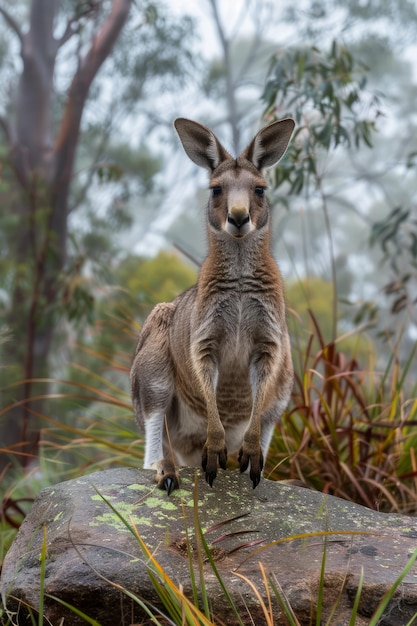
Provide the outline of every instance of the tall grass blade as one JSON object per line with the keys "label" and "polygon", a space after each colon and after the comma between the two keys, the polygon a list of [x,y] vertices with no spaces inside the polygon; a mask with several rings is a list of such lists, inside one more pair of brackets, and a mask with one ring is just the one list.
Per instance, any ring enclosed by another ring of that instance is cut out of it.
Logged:
{"label": "tall grass blade", "polygon": [[[154,584],[155,589],[162,601],[167,601],[167,607],[169,613],[176,623],[181,624],[185,623],[192,625],[213,626],[211,620],[204,615],[197,606],[195,606],[173,582],[172,580],[153,556],[139,534],[136,535],[142,548],[152,566],[151,570],[148,565],[148,571]],[[168,593],[164,594],[165,589]]]}
{"label": "tall grass blade", "polygon": [[[140,597],[130,591],[119,584],[111,580],[98,571],[92,564],[87,561],[79,549],[78,546],[73,543],[70,536],[72,546],[82,560],[85,561],[92,571],[101,579],[124,594],[139,606],[148,616],[152,622],[158,626],[166,626],[167,623],[173,626],[177,625],[167,616],[160,613],[162,612],[152,605],[152,603],[143,601]],[[162,616],[164,620],[164,625],[157,619],[156,614]],[[62,602],[60,599],[45,594],[49,597]],[[67,605],[70,610],[75,609],[71,605]]]}
{"label": "tall grass blade", "polygon": [[170,577],[155,558],[141,537],[133,521],[130,524],[105,497],[95,487],[94,489],[123,523],[130,532],[132,532],[138,541],[141,548],[148,561],[147,571],[155,590],[163,603],[169,614],[176,623],[181,624],[184,622],[188,624],[201,624],[204,626],[213,626],[209,618],[199,610],[198,606],[194,606],[192,602],[185,596],[181,589],[177,587]]}
{"label": "tall grass blade", "polygon": [[47,540],[46,523],[44,523],[43,528],[43,538],[41,547],[40,562],[40,579],[39,602],[39,611],[38,626],[43,626],[44,606],[45,584],[46,567],[47,551]]}
{"label": "tall grass blade", "polygon": [[399,576],[384,595],[372,617],[370,623],[369,621],[369,626],[377,626],[379,620],[383,615],[386,609],[396,590],[402,581],[411,569],[415,562],[417,558],[417,549],[416,549],[409,560]]}
{"label": "tall grass blade", "polygon": [[198,606],[198,592],[194,570],[193,561],[193,551],[191,543],[186,514],[183,501],[181,504],[182,508],[184,523],[185,531],[185,535],[187,550],[187,555],[189,566],[190,578],[191,586],[193,594],[193,600],[195,605]]}
{"label": "tall grass blade", "polygon": [[349,626],[355,626],[358,609],[360,600],[360,598],[362,591],[364,576],[364,571],[362,566],[361,568],[361,573],[359,579],[357,591],[355,597],[354,603],[352,609],[351,615],[349,623]]}
{"label": "tall grass blade", "polygon": [[[269,610],[265,603],[261,594],[255,583],[245,576],[237,573],[238,577],[249,585],[256,597],[264,615],[265,621],[266,626],[273,626],[273,618],[269,595],[268,586],[268,582],[265,586],[265,578],[264,580],[264,584],[268,599]],[[264,571],[260,562],[259,564],[261,569],[262,575],[264,575]]]}
{"label": "tall grass blade", "polygon": [[198,564],[199,570],[200,591],[202,598],[204,614],[209,618],[210,614],[207,592],[204,577],[203,554],[201,537],[203,536],[198,513],[198,474],[196,470],[194,477],[194,492],[193,496],[194,500],[193,515],[196,540]]}
{"label": "tall grass blade", "polygon": [[[220,585],[224,595],[232,610],[237,620],[237,622],[240,626],[244,626],[244,625],[236,607],[231,596],[230,595],[218,570],[215,563],[201,527],[198,516],[197,517],[196,533],[198,533],[207,559]],[[197,482],[198,476],[196,471],[195,481]],[[194,502],[194,508],[196,505]]]}
{"label": "tall grass blade", "polygon": [[285,615],[289,623],[289,626],[301,626],[300,623],[296,617],[292,608],[280,584],[275,575],[274,576],[275,583],[271,578],[270,581],[271,587],[279,603],[281,608]]}
{"label": "tall grass blade", "polygon": [[100,622],[90,617],[80,610],[63,600],[53,595],[47,594],[47,597],[62,605],[76,615],[82,618],[85,622],[91,626],[101,626]]}
{"label": "tall grass blade", "polygon": [[262,563],[263,562],[259,562],[259,566],[261,570],[263,580],[268,603],[268,612],[270,621],[273,626],[273,615],[271,599],[268,581],[266,574],[265,569]]}
{"label": "tall grass blade", "polygon": [[327,537],[324,537],[324,546],[321,565],[320,574],[318,594],[317,603],[316,622],[316,626],[321,626],[321,622],[322,614],[324,593],[325,579],[325,571],[327,551]]}
{"label": "tall grass blade", "polygon": [[345,531],[339,530],[337,531],[316,531],[309,533],[304,533],[296,534],[269,542],[269,543],[257,549],[242,560],[234,569],[235,572],[245,563],[249,560],[265,550],[277,545],[299,539],[303,539],[321,537],[329,537],[341,535],[344,536],[383,536],[379,533],[370,531]]}
{"label": "tall grass blade", "polygon": [[417,622],[417,613],[415,613],[412,617],[409,622],[407,622],[406,626],[415,626],[415,625]]}

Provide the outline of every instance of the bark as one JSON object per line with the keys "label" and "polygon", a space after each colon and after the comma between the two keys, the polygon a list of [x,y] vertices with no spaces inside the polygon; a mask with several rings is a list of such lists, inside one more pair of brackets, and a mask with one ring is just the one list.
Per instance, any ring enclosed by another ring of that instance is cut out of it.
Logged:
{"label": "bark", "polygon": [[[16,114],[12,128],[3,119],[1,126],[9,142],[10,158],[17,182],[21,190],[20,216],[22,225],[16,247],[16,266],[30,268],[30,293],[27,286],[27,271],[20,280],[17,274],[10,326],[15,335],[8,348],[10,362],[15,364],[24,361],[23,376],[25,382],[22,396],[16,399],[26,401],[32,394],[31,379],[46,376],[55,327],[53,312],[60,294],[59,277],[65,266],[67,254],[68,201],[82,116],[91,85],[104,61],[110,55],[127,19],[133,0],[113,0],[110,12],[95,33],[88,51],[80,58],[70,86],[57,132],[53,132],[52,114],[54,103],[54,75],[57,52],[76,32],[77,17],[70,18],[65,34],[59,40],[54,37],[54,27],[58,5],[57,0],[32,0],[28,30],[24,34],[11,15],[1,8],[0,13],[19,39],[23,69],[19,81]],[[22,451],[29,454],[37,453],[38,427],[28,402],[11,410],[9,435],[6,441],[9,445],[19,440],[32,442]],[[84,16],[94,12],[94,5],[90,3]],[[6,461],[0,457],[0,467]]]}
{"label": "bark", "polygon": [[68,204],[68,194],[72,173],[82,114],[91,84],[104,61],[109,55],[127,19],[132,0],[114,0],[111,12],[100,30],[93,39],[90,49],[80,62],[71,84],[64,112],[55,142],[53,153],[53,168],[51,186],[51,205],[56,208],[57,212],[61,212],[64,205],[66,213]]}
{"label": "bark", "polygon": [[226,98],[229,121],[232,131],[232,141],[234,154],[239,154],[242,148],[240,139],[239,120],[238,110],[236,98],[236,87],[233,76],[233,71],[230,50],[230,42],[225,33],[218,10],[217,0],[210,0],[215,24],[220,43],[222,48],[226,74]]}

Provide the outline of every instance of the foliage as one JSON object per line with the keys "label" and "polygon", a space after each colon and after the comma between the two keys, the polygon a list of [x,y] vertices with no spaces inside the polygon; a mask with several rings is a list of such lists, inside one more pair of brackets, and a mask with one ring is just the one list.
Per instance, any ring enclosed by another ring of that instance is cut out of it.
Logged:
{"label": "foliage", "polygon": [[[311,353],[316,353],[321,349],[320,340],[324,341],[326,345],[332,341],[333,325],[332,310],[329,304],[333,299],[333,284],[319,277],[312,277],[289,283],[286,287],[287,306],[289,311],[288,324],[291,337],[297,353],[305,355],[308,348]],[[338,337],[343,327],[345,331],[344,335],[338,340],[338,349],[345,354],[346,358],[359,360],[359,362],[366,362],[374,355],[375,349],[372,341],[364,332],[364,326],[361,333],[352,326],[347,327],[347,320],[339,301],[337,325]],[[320,330],[320,339],[315,331],[316,325]],[[300,360],[296,358],[295,367],[300,367]],[[296,370],[302,375],[303,370]]]}
{"label": "foliage", "polygon": [[194,268],[184,263],[176,252],[162,251],[156,257],[147,259],[131,255],[127,256],[119,265],[115,274],[115,279],[119,285],[123,285],[126,290],[126,295],[133,300],[135,309],[132,313],[139,313],[146,316],[158,302],[170,302],[181,292],[188,288],[196,282],[196,272]]}
{"label": "foliage", "polygon": [[[344,164],[353,165],[353,177],[367,181],[368,188],[383,189],[387,198],[370,229],[367,263],[374,263],[365,285],[365,276],[357,275],[357,288],[363,296],[359,298],[354,289],[343,298],[357,302],[353,323],[367,322],[375,327],[373,334],[375,341],[382,339],[397,342],[402,334],[403,340],[398,349],[398,357],[402,363],[407,361],[415,324],[417,239],[414,215],[413,185],[409,188],[404,184],[415,166],[413,143],[403,140],[404,147],[400,144],[401,133],[414,134],[412,122],[407,123],[407,113],[393,120],[398,148],[390,163],[381,162],[379,169],[385,176],[359,156],[376,141],[393,155],[390,142],[376,135],[378,120],[382,131],[386,125],[376,85],[380,85],[383,79],[375,80],[379,65],[375,71],[358,60],[361,53],[372,63],[385,43],[374,32],[372,41],[359,39],[348,48],[343,44],[334,40],[327,52],[315,46],[304,46],[276,53],[263,95],[266,117],[281,117],[290,113],[297,119],[298,128],[285,158],[273,175],[273,183],[278,192],[277,199],[286,206],[306,203],[311,216],[320,205],[329,253],[329,265],[333,286],[331,339],[335,341],[337,333],[336,322],[341,316],[340,297],[339,252],[335,233],[341,231],[336,222],[349,206],[353,213],[362,215],[367,229],[371,220],[365,208],[355,201],[355,189],[349,190],[347,180],[345,197],[335,198],[338,194],[328,182],[330,163],[339,158],[346,179]],[[381,7],[381,19],[389,18],[407,22],[406,14],[410,7],[401,11],[387,6]],[[346,233],[346,252],[351,258],[355,244],[350,238],[349,229]],[[324,7],[318,23],[330,17],[328,7]],[[389,264],[390,272],[378,272],[376,265]],[[392,60],[392,41],[386,43],[393,67],[399,68]],[[358,8],[355,3],[346,2],[344,6],[355,12]],[[354,308],[344,308],[345,323]],[[367,20],[376,7],[367,7]],[[382,256],[377,254],[377,243],[381,246]],[[321,326],[325,338],[327,331],[326,324]],[[372,92],[367,86],[373,81]],[[392,93],[391,101],[399,95]],[[414,8],[412,19],[417,19]],[[385,107],[390,100],[386,96]],[[401,122],[404,130],[398,130]],[[365,19],[362,9],[361,19]]]}
{"label": "foliage", "polygon": [[[36,414],[41,424],[39,447],[39,456],[30,457],[29,469],[24,470],[18,461],[24,447],[24,442],[0,450],[10,461],[0,476],[2,487],[0,507],[0,544],[1,548],[0,563],[35,496],[44,487],[97,470],[119,465],[136,466],[142,458],[142,442],[137,433],[133,420],[129,394],[98,371],[87,371],[79,366],[73,365],[80,378],[75,381],[53,381],[56,391],[52,394],[47,387],[48,381],[34,381],[38,395],[30,400],[42,397],[47,400],[45,407],[50,409],[50,414]],[[103,371],[111,367],[104,354],[101,363]],[[0,410],[0,417],[7,415],[12,407],[8,406]],[[124,372],[126,379],[128,370],[126,365]],[[56,417],[65,414],[67,419]],[[46,393],[41,392],[46,388]]]}
{"label": "foliage", "polygon": [[406,310],[414,322],[416,321],[414,311],[417,300],[415,293],[417,281],[417,220],[414,216],[415,209],[398,206],[392,210],[384,220],[378,221],[373,224],[371,234],[371,246],[379,243],[384,255],[383,262],[389,264],[395,278],[385,285],[385,294],[392,300],[391,312],[396,314]]}
{"label": "foliage", "polygon": [[[371,356],[368,369],[362,369],[354,358],[347,359],[339,348],[339,343],[325,342],[316,318],[311,315],[310,322],[314,335],[295,357],[298,371],[292,403],[281,426],[277,428],[271,447],[266,471],[274,478],[299,478],[305,483],[333,494],[382,510],[409,513],[416,511],[417,462],[415,456],[415,435],[412,427],[417,421],[417,400],[405,400],[417,391],[408,387],[407,370],[400,372],[394,353],[385,371],[377,372]],[[0,508],[3,521],[0,527],[0,544],[4,555],[33,497],[42,486],[116,465],[138,465],[143,455],[142,441],[136,434],[128,393],[113,382],[113,373],[127,377],[130,354],[107,352],[100,353],[93,344],[84,348],[93,360],[91,370],[74,363],[72,381],[53,381],[57,391],[47,399],[49,412],[38,416],[42,423],[39,463],[28,473],[16,466],[3,473],[2,482],[7,488]],[[165,580],[165,591],[170,594],[166,618],[175,621],[174,614],[186,601],[192,625],[195,615],[204,615],[204,623],[210,624],[210,615],[197,604],[191,605],[155,562],[148,564],[152,578],[161,592],[160,580]],[[136,265],[136,294],[147,284],[143,270],[149,262],[131,258],[123,269],[130,278],[133,274],[132,265]],[[154,264],[166,268],[169,282],[162,281],[160,285],[170,285],[169,276],[172,271],[191,280],[192,276],[175,267],[176,256],[162,255]],[[276,579],[264,578],[266,584],[278,604],[285,606],[290,616],[291,609]],[[112,319],[114,337],[124,334],[116,319]],[[110,334],[105,327],[100,327],[97,340]],[[8,450],[11,462],[20,449]],[[204,553],[208,549],[204,542],[200,558],[211,558]],[[69,415],[68,423],[54,415]],[[315,341],[319,351],[311,349]]]}
{"label": "foliage", "polygon": [[[4,95],[0,113],[1,208],[0,261],[0,325],[6,324],[13,336],[3,355],[8,367],[1,375],[1,384],[8,403],[17,397],[5,391],[10,383],[23,378],[26,384],[14,390],[26,399],[33,395],[32,378],[48,378],[55,361],[51,355],[57,353],[74,331],[93,322],[98,290],[110,279],[110,264],[121,251],[114,234],[127,230],[132,224],[131,194],[149,196],[157,192],[156,178],[162,167],[162,158],[148,148],[143,130],[141,143],[127,147],[122,137],[133,138],[132,128],[139,101],[170,80],[172,92],[186,81],[196,55],[191,56],[192,24],[188,18],[174,18],[163,3],[143,2],[140,6],[128,0],[88,2],[78,6],[50,1],[31,0],[28,7],[12,16],[5,5],[0,7],[0,18],[7,26],[5,38],[16,40],[0,58],[1,69],[10,84]],[[1,437],[11,444],[21,439],[30,439],[32,453],[37,444],[37,419],[24,405],[16,405],[9,417],[10,428],[0,427]],[[144,128],[149,118],[141,112],[141,124]],[[35,408],[42,411],[40,399]],[[0,453],[0,468],[5,463]],[[117,90],[108,87],[117,83]]]}
{"label": "foliage", "polygon": [[[417,387],[411,388],[407,376],[414,352],[410,356],[407,366],[401,372],[395,353],[382,371],[375,369],[374,356],[370,354],[368,367],[364,369],[355,358],[348,358],[340,349],[339,342],[325,342],[316,317],[310,314],[314,330],[305,349],[296,354],[296,379],[290,407],[274,437],[270,454],[276,464],[270,470],[273,477],[296,478],[320,490],[364,505],[377,510],[413,513],[417,510],[417,465],[413,447],[416,439],[415,428],[417,421]],[[319,346],[319,351],[312,350],[316,340]]]}
{"label": "foliage", "polygon": [[[138,330],[151,310],[158,302],[170,302],[180,293],[195,283],[196,275],[195,270],[180,259],[179,255],[173,252],[163,251],[153,258],[142,258],[132,254],[127,255],[113,270],[113,284],[108,284],[100,291],[96,290],[97,300],[91,325],[87,328],[79,327],[76,345],[72,349],[72,363],[67,375],[74,382],[88,381],[94,386],[97,382],[89,377],[88,372],[105,372],[112,368],[119,373],[118,377],[113,371],[113,381],[120,385],[126,386],[127,374],[135,347]],[[82,368],[73,365],[82,362]]]}
{"label": "foliage", "polygon": [[[155,260],[124,253],[138,241],[130,236],[134,221],[133,196],[143,215],[148,202],[154,214],[165,160],[143,141],[124,144],[122,134],[148,138],[148,130],[165,126],[158,117],[166,104],[165,88],[185,87],[195,55],[189,47],[170,55],[191,38],[189,20],[172,25],[162,6],[150,2],[136,13],[86,106],[69,203],[68,259],[57,277],[56,302],[49,304],[47,321],[56,331],[53,365],[65,375],[31,383],[31,399],[41,398],[44,404],[30,407],[30,417],[40,419],[39,460],[29,454],[21,437],[0,449],[9,462],[0,475],[3,490],[0,508],[0,562],[36,493],[42,486],[117,464],[137,465],[142,459],[142,440],[135,431],[127,388],[127,376],[138,326],[156,302],[170,300],[194,282],[195,273],[174,254],[162,253]],[[382,511],[417,512],[417,462],[416,458],[417,390],[412,381],[413,338],[406,334],[407,354],[400,353],[397,324],[391,324],[384,336],[396,337],[385,360],[352,323],[347,326],[338,297],[337,257],[332,256],[333,280],[310,278],[287,286],[297,379],[291,405],[274,436],[266,469],[273,478],[297,478],[311,486]],[[374,132],[382,118],[379,97],[367,90],[376,73],[389,82],[388,64],[397,71],[393,56],[388,58],[385,40],[379,39],[379,59],[372,72],[358,58],[371,59],[372,40],[351,47],[335,40],[326,51],[304,45],[275,52],[263,96],[266,120],[289,115],[297,117],[296,137],[273,179],[279,201],[288,207],[292,200],[319,199],[332,249],[334,224],[330,225],[328,206],[330,194],[324,183],[329,162],[342,153],[344,165],[359,148],[381,140]],[[37,262],[25,259],[16,264],[22,220],[17,209],[21,198],[4,142],[0,147],[1,170],[0,191],[2,202],[0,245],[0,343],[6,358],[11,334],[4,321],[24,320],[36,298],[36,273],[43,258],[48,212],[42,184],[35,188],[36,211],[31,214]],[[406,313],[415,321],[415,293],[417,240],[413,198],[404,199],[392,191],[395,201],[385,217],[379,212],[371,231],[372,254],[379,245],[393,276],[385,286],[393,314]],[[234,80],[232,57],[228,64],[216,60],[206,74],[205,92],[224,99]],[[398,11],[406,7],[410,19],[400,22],[411,29],[416,10],[411,3],[365,3],[344,0],[343,6],[367,21],[371,9],[384,16],[387,6],[395,22]],[[24,381],[10,388],[13,399],[25,385],[23,352],[2,374],[3,381]],[[238,99],[232,97],[226,114],[234,123],[233,139],[238,143],[243,110],[237,110]],[[410,119],[407,135],[413,137],[412,115],[403,108],[416,98],[397,96],[403,119]],[[356,319],[377,319],[377,302],[366,302]],[[56,123],[65,100],[64,82],[59,80],[54,112]],[[404,142],[409,148],[405,166],[410,176],[416,166],[415,145]],[[0,56],[3,61],[16,50],[1,35]],[[285,603],[277,581],[264,580],[278,601]],[[184,607],[182,592],[172,584],[170,602]],[[405,179],[393,160],[391,175],[399,188]],[[84,15],[81,36],[86,47],[91,30]],[[357,175],[370,185],[375,174],[367,174],[360,162]],[[239,43],[230,51],[242,61],[247,44]],[[69,47],[63,62],[73,69],[74,48]],[[13,307],[13,293],[17,284],[21,290],[19,308]],[[328,6],[311,3],[319,15],[329,14]],[[257,51],[270,51],[271,43],[258,41]],[[18,467],[17,458],[29,459],[27,470]],[[164,575],[150,559],[156,581]],[[382,281],[387,273],[373,270],[374,280]],[[244,89],[249,85],[240,68],[238,77]],[[16,68],[10,61],[6,74],[13,79]],[[384,154],[395,152],[387,143],[381,143]],[[5,419],[9,407],[0,408],[0,421]],[[119,87],[108,94],[106,80]],[[316,28],[320,17],[316,15],[309,28]],[[113,235],[123,232],[122,245]],[[211,620],[204,609],[202,620]],[[136,127],[136,113],[142,118]],[[136,49],[138,38],[144,45]]]}
{"label": "foliage", "polygon": [[329,52],[324,52],[315,47],[290,49],[276,54],[271,65],[270,71],[262,98],[266,105],[266,115],[282,117],[289,114],[295,117],[298,129],[281,166],[275,170],[275,186],[279,187],[286,182],[290,184],[290,193],[299,194],[311,181],[317,186],[321,175],[318,161],[320,150],[329,150],[331,146],[337,147],[341,144],[360,146],[363,142],[370,147],[372,134],[375,129],[375,120],[379,113],[379,102],[375,95],[367,101],[366,86],[366,68],[359,63],[345,46],[333,41]]}
{"label": "foliage", "polygon": [[[304,325],[298,330],[303,337],[302,343],[293,338],[295,368],[297,372],[292,402],[281,424],[275,431],[265,473],[273,478],[296,478],[323,491],[381,510],[408,513],[416,510],[417,461],[415,455],[417,412],[416,388],[410,386],[408,371],[413,355],[405,369],[401,371],[394,352],[386,368],[378,372],[372,350],[365,368],[352,356],[347,358],[340,348],[340,342],[325,342],[316,317],[311,316],[312,333],[306,346]],[[36,382],[37,397],[45,397],[47,412],[38,416],[42,424],[39,446],[40,456],[38,463],[32,458],[30,471],[22,471],[14,461],[21,453],[22,444],[1,451],[9,456],[10,465],[1,478],[5,490],[1,506],[3,524],[0,542],[6,549],[13,535],[13,528],[19,525],[32,499],[41,487],[96,470],[117,465],[137,465],[142,457],[142,439],[136,433],[128,391],[126,385],[132,350],[114,353],[111,348],[99,353],[100,337],[126,335],[133,350],[132,322],[129,330],[118,325],[117,319],[112,319],[109,332],[103,325],[99,327],[96,344],[86,345],[82,348],[90,360],[91,369],[77,363],[71,365],[71,381],[52,380],[55,393],[45,392],[41,381]],[[6,406],[0,413],[0,419],[11,408]],[[312,350],[315,343],[319,350]]]}

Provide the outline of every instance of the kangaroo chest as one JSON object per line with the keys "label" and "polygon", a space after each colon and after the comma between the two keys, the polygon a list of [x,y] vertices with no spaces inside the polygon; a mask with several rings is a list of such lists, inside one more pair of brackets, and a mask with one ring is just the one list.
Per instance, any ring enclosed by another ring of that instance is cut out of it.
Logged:
{"label": "kangaroo chest", "polygon": [[[206,407],[203,393],[197,377],[198,362],[200,358],[209,357],[216,365],[216,395],[219,412],[225,427],[227,422],[236,423],[247,420],[252,406],[251,364],[265,345],[279,344],[281,331],[276,302],[271,295],[260,290],[245,292],[235,290],[226,290],[212,298],[208,297],[200,301],[196,307],[196,300],[187,324],[184,317],[177,317],[174,330],[177,338],[181,337],[181,341],[171,346],[175,364],[176,391],[181,400],[197,414],[205,417]],[[193,363],[190,369],[190,355]]]}
{"label": "kangaroo chest", "polygon": [[278,316],[272,302],[261,293],[256,295],[252,294],[226,296],[219,301],[212,314],[208,313],[204,324],[207,334],[212,336],[214,340],[214,349],[219,360],[219,367],[233,365],[238,368],[247,366],[253,352],[264,341],[272,342],[279,333]]}
{"label": "kangaroo chest", "polygon": [[[221,420],[230,440],[230,450],[235,449],[234,438],[231,433],[235,427],[241,438],[242,424],[246,424],[251,412],[252,405],[251,364],[265,341],[269,344],[277,342],[278,322],[273,306],[264,298],[259,295],[243,295],[233,293],[217,299],[214,307],[207,300],[204,312],[192,329],[191,342],[194,346],[198,346],[196,353],[209,355],[216,364],[217,373],[216,380],[216,392],[217,406]],[[194,374],[183,376],[177,392],[182,398],[182,402],[192,408],[196,415],[206,416],[206,407],[201,389]],[[197,426],[196,420],[193,427]]]}

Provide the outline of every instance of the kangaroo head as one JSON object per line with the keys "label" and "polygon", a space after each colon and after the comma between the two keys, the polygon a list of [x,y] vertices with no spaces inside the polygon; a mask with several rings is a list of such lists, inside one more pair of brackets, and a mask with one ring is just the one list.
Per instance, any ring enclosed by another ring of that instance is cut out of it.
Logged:
{"label": "kangaroo head", "polygon": [[259,131],[245,150],[235,159],[225,149],[211,130],[201,124],[185,118],[178,118],[174,124],[186,153],[193,162],[209,171],[210,177],[210,196],[208,206],[208,223],[214,231],[225,232],[236,238],[243,238],[253,231],[263,229],[269,222],[269,207],[265,197],[266,181],[263,174],[263,170],[276,164],[285,153],[295,125],[293,119],[285,119],[274,122]]}

